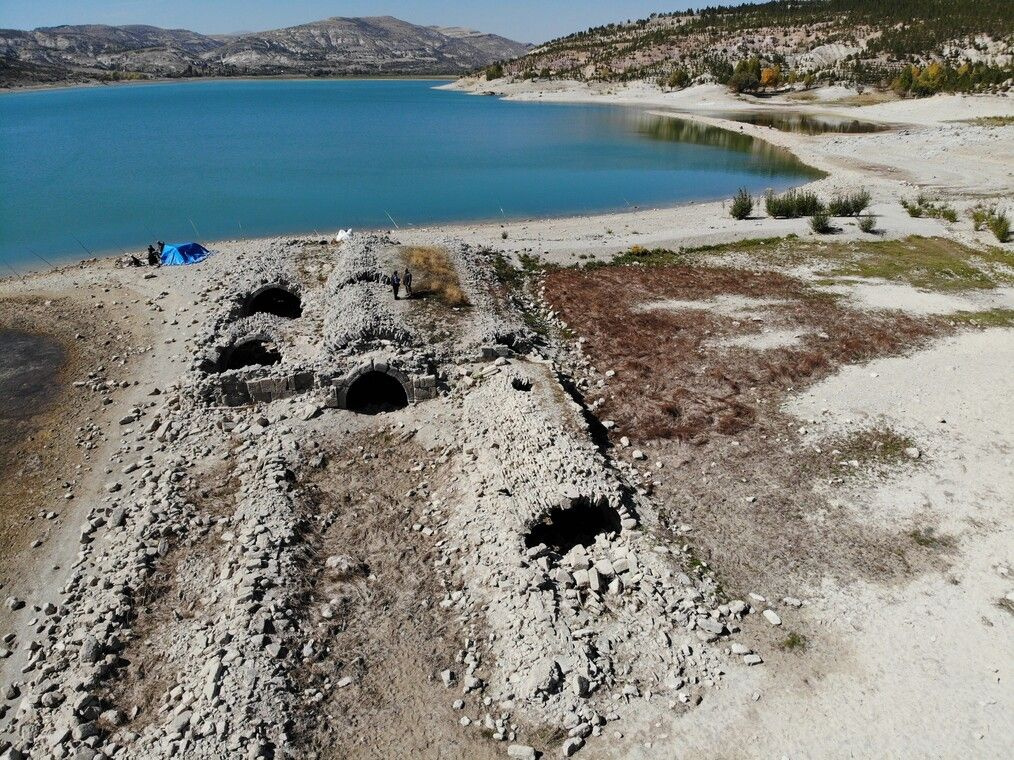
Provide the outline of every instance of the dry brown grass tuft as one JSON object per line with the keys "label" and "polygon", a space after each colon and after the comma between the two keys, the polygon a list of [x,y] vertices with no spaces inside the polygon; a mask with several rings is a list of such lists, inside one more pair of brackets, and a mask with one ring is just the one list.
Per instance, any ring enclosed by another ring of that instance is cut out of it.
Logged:
{"label": "dry brown grass tuft", "polygon": [[456,307],[469,306],[469,300],[461,287],[459,278],[446,250],[433,246],[406,246],[401,249],[406,264],[413,273],[413,295],[422,298],[435,297],[447,306]]}

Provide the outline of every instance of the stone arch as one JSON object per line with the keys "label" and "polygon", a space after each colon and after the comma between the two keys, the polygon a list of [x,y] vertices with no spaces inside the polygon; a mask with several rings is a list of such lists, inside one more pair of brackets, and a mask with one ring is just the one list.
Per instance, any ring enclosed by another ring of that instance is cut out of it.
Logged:
{"label": "stone arch", "polygon": [[337,388],[337,401],[340,408],[364,414],[378,414],[403,408],[415,402],[414,388],[411,378],[403,372],[386,364],[377,362],[362,366],[346,377]]}
{"label": "stone arch", "polygon": [[220,351],[217,363],[217,371],[222,372],[256,366],[270,366],[280,363],[282,359],[281,353],[268,336],[261,334],[238,339]]}
{"label": "stone arch", "polygon": [[291,287],[284,283],[277,282],[261,286],[248,295],[244,300],[240,316],[247,317],[260,313],[269,314],[288,319],[295,319],[301,317],[303,312],[302,299],[298,289]]}

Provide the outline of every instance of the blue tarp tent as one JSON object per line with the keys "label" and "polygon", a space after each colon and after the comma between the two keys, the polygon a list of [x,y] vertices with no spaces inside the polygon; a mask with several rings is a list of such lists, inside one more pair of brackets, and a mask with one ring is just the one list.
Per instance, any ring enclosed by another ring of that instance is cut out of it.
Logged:
{"label": "blue tarp tent", "polygon": [[185,265],[199,263],[209,256],[210,252],[202,246],[196,243],[165,244],[162,252],[161,259],[162,265],[169,266]]}

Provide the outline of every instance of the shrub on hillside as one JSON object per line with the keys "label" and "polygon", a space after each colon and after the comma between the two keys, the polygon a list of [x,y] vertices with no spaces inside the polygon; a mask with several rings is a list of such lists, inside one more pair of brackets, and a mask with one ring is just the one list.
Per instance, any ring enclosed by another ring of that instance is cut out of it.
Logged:
{"label": "shrub on hillside", "polygon": [[865,189],[861,189],[857,191],[836,195],[830,202],[828,206],[828,211],[831,216],[838,216],[843,217],[860,215],[870,205],[871,199],[870,193]]}
{"label": "shrub on hillside", "polygon": [[773,217],[792,218],[798,218],[812,215],[825,210],[823,204],[815,193],[793,189],[780,196],[771,191],[767,192],[765,196],[765,207],[768,214]]}
{"label": "shrub on hillside", "polygon": [[981,205],[978,205],[970,210],[969,213],[973,222],[973,227],[975,231],[981,231],[988,221],[991,212]]}
{"label": "shrub on hillside", "polygon": [[902,198],[901,204],[905,210],[906,210],[910,217],[919,218],[923,216],[923,207],[916,202],[911,202]]}
{"label": "shrub on hillside", "polygon": [[924,194],[920,193],[916,200],[912,202],[903,199],[901,203],[910,216],[914,218],[926,217],[942,219],[954,224],[958,218],[958,214],[952,207],[945,203],[938,203],[933,201]]}
{"label": "shrub on hillside", "polygon": [[741,220],[746,219],[752,211],[754,206],[754,201],[752,196],[745,188],[741,188],[737,192],[733,199],[731,207],[731,215],[734,219]]}
{"label": "shrub on hillside", "polygon": [[665,81],[665,85],[670,89],[681,89],[686,87],[691,83],[691,78],[686,69],[680,68],[676,68]]}
{"label": "shrub on hillside", "polygon": [[859,228],[862,232],[871,234],[875,232],[875,218],[871,215],[867,215],[859,218],[858,223]]}
{"label": "shrub on hillside", "polygon": [[819,211],[810,216],[810,225],[812,230],[819,234],[828,234],[833,231],[830,223],[830,219],[828,215],[825,211]]}
{"label": "shrub on hillside", "polygon": [[994,210],[989,216],[986,222],[987,225],[999,242],[1004,243],[1010,239],[1010,220],[1006,213],[1001,212],[997,214]]}

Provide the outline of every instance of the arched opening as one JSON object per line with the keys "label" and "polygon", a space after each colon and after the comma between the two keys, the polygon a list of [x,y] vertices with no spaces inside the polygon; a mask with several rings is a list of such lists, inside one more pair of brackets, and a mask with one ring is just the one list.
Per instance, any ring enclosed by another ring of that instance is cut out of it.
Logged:
{"label": "arched opening", "polygon": [[360,375],[349,387],[346,393],[346,409],[357,413],[372,415],[395,411],[406,407],[409,402],[407,392],[398,379],[384,372],[372,370]]}
{"label": "arched opening", "polygon": [[289,319],[295,319],[302,316],[302,305],[301,298],[296,294],[281,287],[276,286],[267,288],[251,297],[244,308],[244,317],[259,313],[270,314]]}
{"label": "arched opening", "polygon": [[252,366],[267,366],[281,363],[282,356],[275,346],[261,339],[252,339],[237,344],[226,350],[220,359],[219,366],[220,371],[234,370]]}
{"label": "arched opening", "polygon": [[565,508],[559,507],[552,509],[542,521],[531,528],[525,538],[525,545],[529,549],[543,544],[559,558],[566,554],[577,545],[589,546],[594,543],[597,536],[612,533],[619,533],[621,529],[621,518],[617,511],[611,507],[605,497],[593,502],[590,498],[581,498],[574,501],[572,506]]}
{"label": "arched opening", "polygon": [[516,377],[512,379],[511,384],[514,390],[521,392],[530,392],[532,388],[532,383],[530,380]]}

